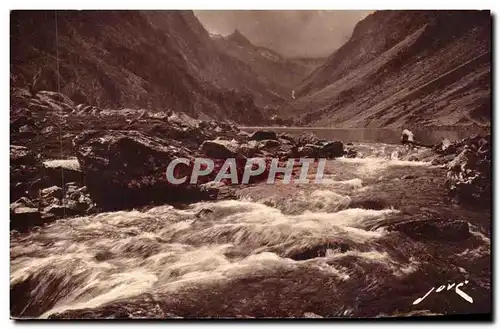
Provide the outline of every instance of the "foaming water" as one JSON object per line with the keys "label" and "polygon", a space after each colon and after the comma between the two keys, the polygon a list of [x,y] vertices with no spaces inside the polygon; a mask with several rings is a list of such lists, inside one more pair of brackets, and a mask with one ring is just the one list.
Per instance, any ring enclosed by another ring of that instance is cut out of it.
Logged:
{"label": "foaming water", "polygon": [[[274,268],[293,267],[299,264],[286,256],[325,242],[333,244],[340,241],[354,246],[379,238],[385,233],[381,230],[373,231],[367,229],[398,210],[345,209],[349,204],[350,198],[327,190],[313,191],[312,198],[300,197],[281,207],[284,211],[259,202],[229,200],[215,203],[198,203],[185,210],[178,210],[168,206],[157,207],[144,212],[134,211],[105,213],[90,217],[75,218],[56,222],[26,236],[13,236],[11,243],[12,266],[11,277],[11,286],[27,281],[37,281],[37,289],[33,290],[32,304],[42,303],[47,296],[58,299],[50,309],[44,311],[43,316],[70,309],[93,308],[111,301],[150,291],[169,291],[193,282],[202,283],[231,279]],[[202,219],[195,216],[201,209],[210,209],[214,214]],[[339,270],[330,267],[329,272],[345,279]],[[299,215],[296,210],[302,207]]]}
{"label": "foaming water", "polygon": [[[376,210],[353,208],[351,194],[365,190],[365,179],[396,166],[414,168],[429,166],[427,162],[409,160],[390,147],[382,146],[378,149],[370,145],[373,152],[364,158],[336,159],[347,169],[352,169],[360,177],[343,179],[338,171],[325,177],[322,185],[294,187],[293,193],[284,195],[278,191],[270,196],[259,195],[233,200],[195,203],[182,210],[166,205],[143,211],[122,211],[103,213],[97,215],[60,220],[27,233],[11,233],[11,292],[15,298],[11,312],[14,316],[44,317],[69,310],[94,309],[114,302],[139,298],[145,294],[176,297],[189,295],[194,287],[203,291],[221,291],[247,279],[255,284],[269,280],[280,280],[286,276],[296,278],[293,289],[287,290],[290,298],[306,298],[327,288],[336,297],[336,290],[346,285],[351,290],[361,289],[369,295],[379,291],[387,280],[396,283],[421,270],[422,260],[414,254],[418,248],[395,232],[387,230],[388,224],[402,215],[398,209],[389,208]],[[473,237],[482,244],[457,253],[456,257],[469,259],[489,252],[489,238],[472,228]],[[346,301],[333,313],[345,316],[356,314],[356,301]],[[322,278],[324,286],[313,285],[310,278]]]}
{"label": "foaming water", "polygon": [[432,165],[428,162],[418,161],[411,161],[394,159],[386,160],[388,159],[370,158],[352,158],[354,159],[346,158],[339,158],[338,160],[345,163],[357,164],[359,165],[357,169],[360,175],[365,176],[372,175],[388,169],[391,167],[395,167],[399,166],[401,167],[406,166],[410,167],[411,166],[417,167],[424,166],[428,166]]}

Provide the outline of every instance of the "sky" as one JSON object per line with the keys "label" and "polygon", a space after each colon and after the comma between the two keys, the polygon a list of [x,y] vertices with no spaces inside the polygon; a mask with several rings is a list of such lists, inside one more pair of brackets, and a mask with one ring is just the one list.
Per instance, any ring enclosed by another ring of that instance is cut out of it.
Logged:
{"label": "sky", "polygon": [[298,11],[290,10],[274,11],[254,10],[250,11],[222,10],[195,11],[196,16],[210,33],[224,35],[230,35],[236,28],[247,37],[254,44],[272,49],[287,57],[324,57],[329,55],[348,40],[357,22],[367,16],[372,11],[344,11],[338,10]]}

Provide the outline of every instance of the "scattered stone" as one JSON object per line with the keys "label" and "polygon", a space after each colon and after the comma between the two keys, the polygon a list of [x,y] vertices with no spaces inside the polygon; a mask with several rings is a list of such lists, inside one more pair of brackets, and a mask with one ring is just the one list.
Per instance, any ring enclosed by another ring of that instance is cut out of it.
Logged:
{"label": "scattered stone", "polygon": [[69,200],[66,200],[66,204],[62,205],[52,205],[44,209],[44,213],[53,215],[57,218],[71,217],[84,214],[84,211],[79,210],[74,202],[69,202]]}
{"label": "scattered stone", "polygon": [[255,141],[250,141],[246,143],[240,145],[239,150],[240,153],[246,157],[251,158],[249,157],[254,157],[259,150],[259,142]]}
{"label": "scattered stone", "polygon": [[62,203],[61,199],[53,197],[52,198],[48,198],[42,199],[40,200],[41,204],[41,206],[46,207],[54,205],[61,205]]}
{"label": "scattered stone", "polygon": [[[345,147],[344,156],[346,158],[356,158],[358,156],[358,152],[353,148],[350,147],[346,148]],[[352,146],[352,143],[351,144]]]}
{"label": "scattered stone", "polygon": [[36,133],[32,126],[26,125],[24,125],[20,127],[18,131],[24,137],[32,137],[36,136]]}
{"label": "scattered stone", "polygon": [[477,136],[459,141],[457,148],[462,146],[461,151],[453,160],[448,163],[448,168],[446,184],[450,196],[454,198],[461,203],[466,203],[470,205],[479,206],[490,203],[492,186],[491,171],[491,145],[488,138],[483,138]]}
{"label": "scattered stone", "polygon": [[299,146],[303,146],[307,144],[317,145],[320,141],[319,139],[314,133],[310,132],[304,132],[300,134],[296,140],[298,145]]}
{"label": "scattered stone", "polygon": [[203,153],[207,156],[214,159],[222,159],[233,158],[238,157],[239,158],[243,156],[238,153],[239,146],[237,142],[233,142],[224,140],[213,140],[209,141],[204,141],[200,148]]}
{"label": "scattered stone", "polygon": [[35,156],[27,147],[15,145],[10,145],[10,164],[13,165],[32,165],[37,164],[37,160]]}
{"label": "scattered stone", "polygon": [[47,179],[43,174],[41,168],[41,164],[36,156],[28,149],[26,147],[11,145],[10,150],[10,201],[12,202],[24,196],[32,198],[38,197],[38,192],[40,188],[46,187],[45,183]]}
{"label": "scattered stone", "polygon": [[41,197],[45,199],[48,198],[55,198],[62,199],[63,197],[63,189],[60,187],[56,186],[52,186],[41,190]]}
{"label": "scattered stone", "polygon": [[42,134],[48,134],[52,133],[55,129],[54,126],[48,126],[44,128],[41,131]]}

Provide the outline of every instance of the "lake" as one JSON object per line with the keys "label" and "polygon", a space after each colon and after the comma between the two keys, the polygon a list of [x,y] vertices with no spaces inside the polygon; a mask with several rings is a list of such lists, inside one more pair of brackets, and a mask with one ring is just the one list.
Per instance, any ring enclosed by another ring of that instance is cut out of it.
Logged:
{"label": "lake", "polygon": [[[346,142],[364,142],[381,143],[396,144],[400,142],[402,129],[400,130],[384,128],[341,128],[319,127],[240,127],[240,129],[250,132],[257,130],[271,130],[277,132],[286,132],[294,135],[309,131],[315,134],[318,138],[330,140],[340,140]],[[412,129],[416,141],[426,144],[434,144],[446,138],[453,142],[470,136],[476,134],[491,134],[491,127],[471,127],[466,126],[462,127],[423,127],[420,129]]]}

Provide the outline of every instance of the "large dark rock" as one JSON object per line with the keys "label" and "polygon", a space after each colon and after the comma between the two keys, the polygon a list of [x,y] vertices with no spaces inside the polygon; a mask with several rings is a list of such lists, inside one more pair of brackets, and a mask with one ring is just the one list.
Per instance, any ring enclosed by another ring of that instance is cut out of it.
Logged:
{"label": "large dark rock", "polygon": [[264,149],[274,149],[281,146],[281,145],[280,141],[271,139],[268,139],[260,141],[259,146],[259,148]]}
{"label": "large dark rock", "polygon": [[456,154],[458,146],[457,143],[452,143],[447,139],[443,139],[443,140],[435,144],[432,148],[434,152],[438,154],[445,155]]}
{"label": "large dark rock", "polygon": [[166,169],[170,162],[177,158],[193,159],[190,151],[184,148],[169,145],[169,142],[137,131],[113,131],[101,132],[91,131],[82,134],[75,138],[74,143],[77,154],[78,160],[85,176],[87,187],[92,199],[104,210],[110,210],[123,209],[150,204],[173,203],[179,202],[183,203],[208,198],[207,194],[196,185],[189,184],[189,179],[192,166],[180,164],[176,166],[176,178],[187,176],[187,184],[174,185],[166,180]]}
{"label": "large dark rock", "polygon": [[267,131],[259,130],[255,132],[248,138],[251,140],[255,140],[259,141],[264,140],[276,140],[278,139],[276,133],[272,131]]}
{"label": "large dark rock", "polygon": [[23,206],[19,206],[17,207],[12,207],[10,213],[10,229],[12,230],[25,231],[30,228],[34,226],[41,225],[43,222],[42,217],[40,211],[36,208],[27,207]]}
{"label": "large dark rock", "polygon": [[68,182],[77,182],[83,185],[84,176],[79,164],[78,159],[74,158],[75,159],[67,159],[44,161],[43,163],[44,171],[49,178],[52,183],[58,186],[62,186]]}
{"label": "large dark rock", "polygon": [[470,237],[469,225],[466,221],[460,220],[446,221],[430,219],[425,219],[423,220],[417,220],[398,223],[394,224],[389,227],[390,230],[398,231],[416,240],[437,240],[458,241],[466,239]]}
{"label": "large dark rock", "polygon": [[306,144],[305,146],[301,147],[299,147],[297,153],[299,157],[304,158],[318,158],[320,155],[321,146],[313,144]]}
{"label": "large dark rock", "polygon": [[475,136],[458,142],[456,148],[461,151],[453,160],[448,163],[448,168],[446,184],[450,196],[456,199],[460,202],[480,206],[490,203],[491,197],[492,182],[491,175],[491,145],[489,141],[489,137],[484,138]]}
{"label": "large dark rock", "polygon": [[335,157],[340,157],[344,155],[344,146],[342,142],[338,141],[331,141],[333,142],[328,142],[323,145],[319,151],[319,155],[322,157],[330,157],[328,158]]}
{"label": "large dark rock", "polygon": [[45,187],[47,179],[43,172],[41,163],[31,150],[22,146],[10,145],[10,198],[11,202],[25,196],[32,197],[36,197],[40,188]]}
{"label": "large dark rock", "polygon": [[21,197],[21,198],[17,200],[13,203],[10,205],[10,209],[13,210],[17,208],[23,207],[32,208],[36,208],[35,204],[31,200],[26,197]]}

